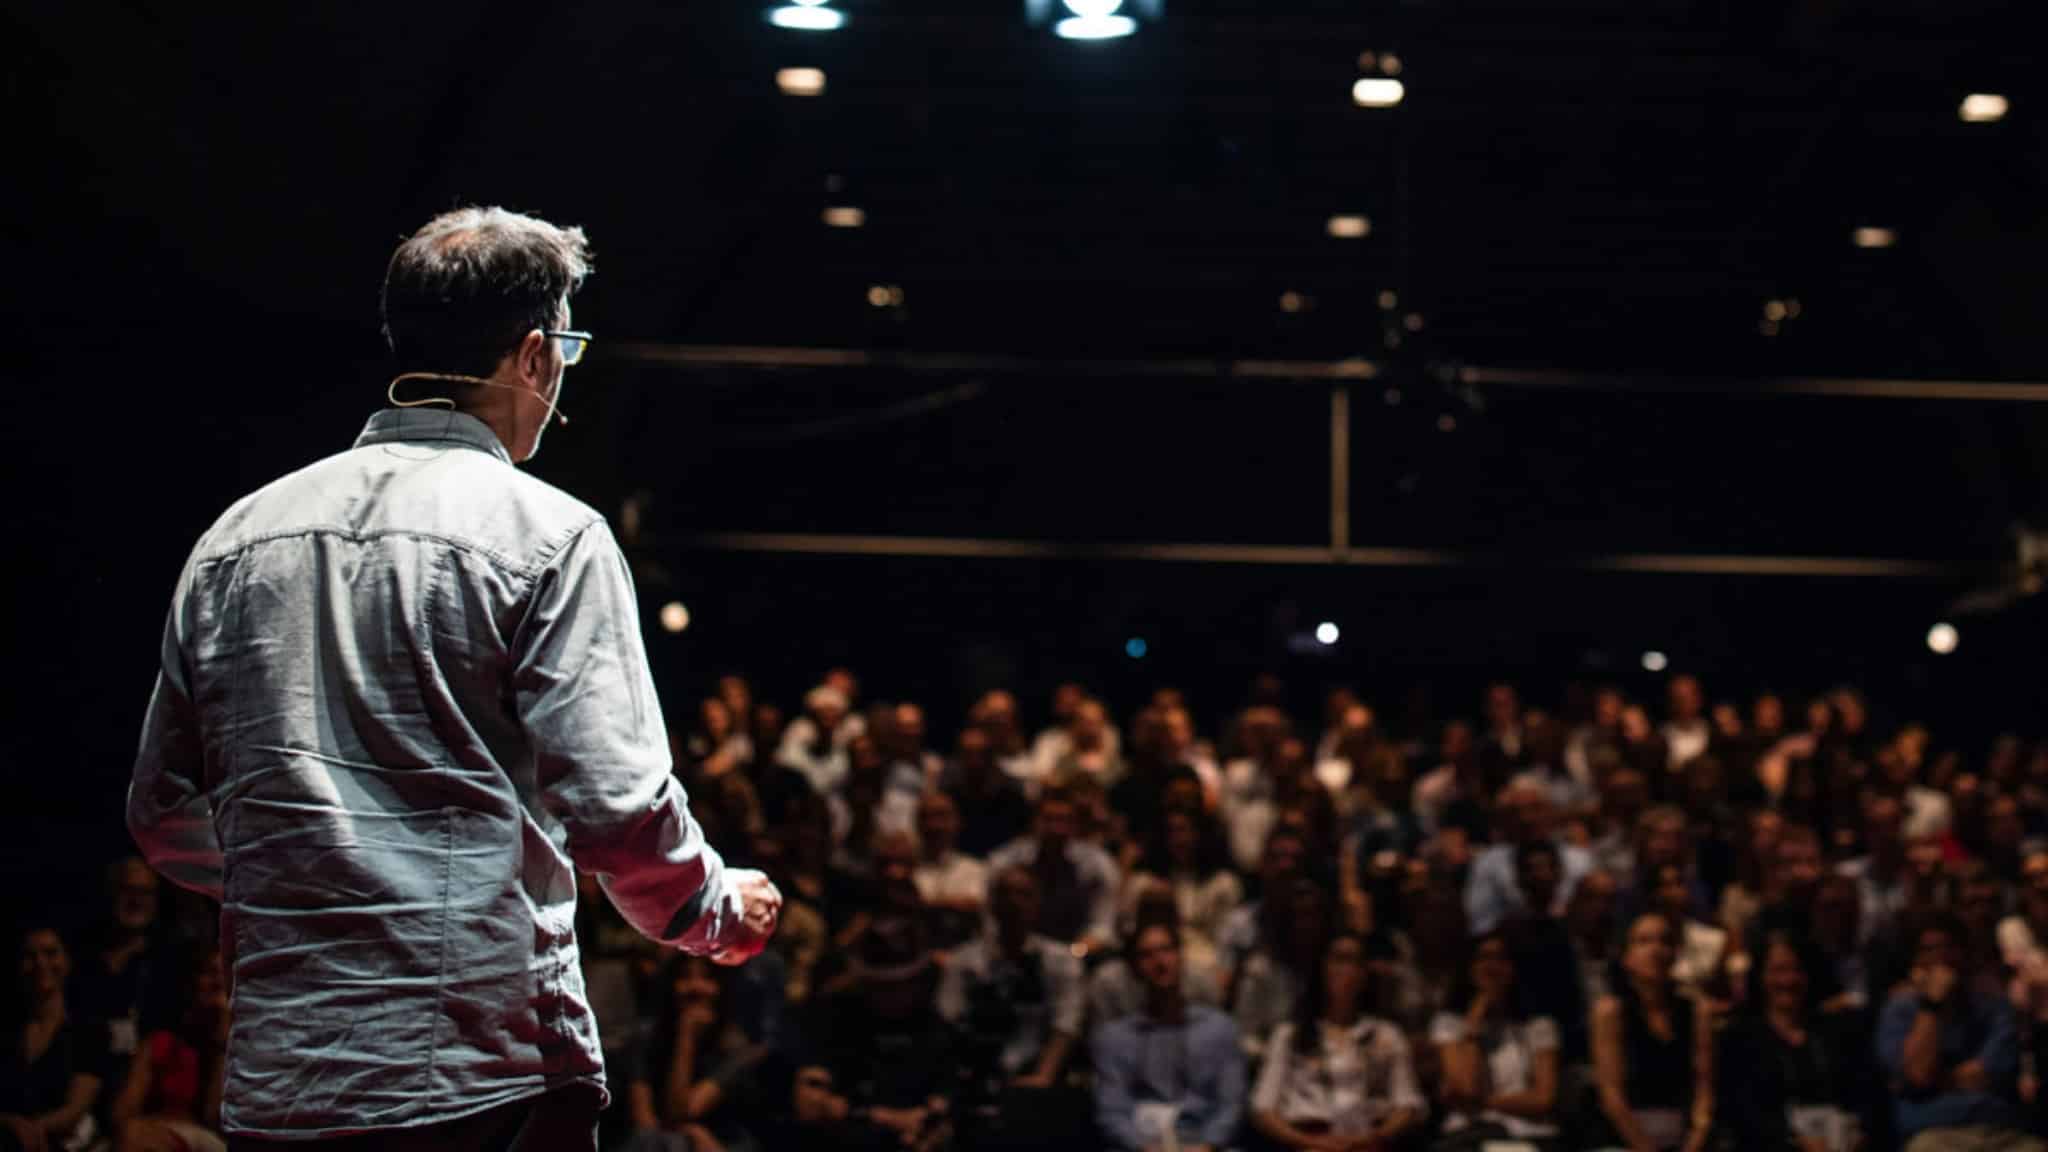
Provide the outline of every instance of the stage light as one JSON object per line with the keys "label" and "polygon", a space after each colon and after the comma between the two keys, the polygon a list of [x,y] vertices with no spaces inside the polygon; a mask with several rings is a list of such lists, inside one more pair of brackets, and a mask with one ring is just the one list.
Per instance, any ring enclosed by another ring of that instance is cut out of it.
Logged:
{"label": "stage light", "polygon": [[1413,333],[1421,331],[1425,323],[1424,318],[1418,313],[1408,313],[1403,320],[1403,327],[1409,332]]}
{"label": "stage light", "polygon": [[662,607],[659,616],[661,625],[668,633],[680,633],[688,628],[690,621],[690,615],[685,605],[679,601],[670,601]]}
{"label": "stage light", "polygon": [[1952,625],[1945,622],[1938,622],[1931,627],[1927,633],[1926,642],[1930,650],[1939,655],[1948,655],[1955,651],[1959,643],[1959,631]]}
{"label": "stage light", "polygon": [[1124,651],[1128,657],[1135,660],[1144,658],[1148,650],[1147,642],[1142,637],[1133,637],[1128,639],[1124,647]]}
{"label": "stage light", "polygon": [[1856,228],[1851,236],[1856,247],[1867,249],[1883,249],[1893,247],[1897,239],[1896,233],[1888,228],[1864,226]]}
{"label": "stage light", "polygon": [[1333,238],[1348,239],[1362,238],[1369,234],[1370,222],[1364,215],[1341,214],[1329,217],[1326,226],[1327,234]]}
{"label": "stage light", "polygon": [[827,0],[796,0],[792,4],[771,9],[768,14],[769,21],[777,27],[794,30],[813,31],[830,31],[840,29],[845,23],[845,14],[826,6]]}
{"label": "stage light", "polygon": [[1384,311],[1390,311],[1398,306],[1398,296],[1393,290],[1382,290],[1377,297],[1377,303],[1379,308]]}
{"label": "stage light", "polygon": [[1134,33],[1137,27],[1135,19],[1119,14],[1124,0],[1064,0],[1065,6],[1073,14],[1055,23],[1055,33],[1062,38],[1078,40],[1098,40],[1125,37]]}
{"label": "stage light", "polygon": [[1973,93],[1966,96],[1959,107],[1959,118],[1966,123],[1992,123],[2003,119],[2009,108],[2007,97],[1999,94],[1985,93]]}
{"label": "stage light", "polygon": [[826,89],[826,75],[821,69],[805,68],[781,68],[776,75],[777,86],[785,95],[808,97],[821,95]]}
{"label": "stage light", "polygon": [[1334,646],[1340,638],[1340,628],[1333,622],[1325,621],[1318,624],[1315,630],[1315,639],[1324,646]]}
{"label": "stage light", "polygon": [[1664,671],[1668,666],[1668,658],[1662,651],[1650,650],[1643,653],[1641,659],[1641,665],[1647,672],[1658,673]]}
{"label": "stage light", "polygon": [[869,287],[866,294],[867,302],[875,308],[886,308],[891,302],[891,294],[888,286],[876,284]]}
{"label": "stage light", "polygon": [[1788,308],[1784,302],[1776,299],[1772,299],[1765,302],[1763,309],[1765,320],[1775,323],[1784,319],[1788,316]]}
{"label": "stage light", "polygon": [[1291,290],[1282,293],[1279,299],[1279,306],[1282,311],[1288,313],[1299,313],[1307,307],[1307,298],[1300,293]]}
{"label": "stage light", "polygon": [[1387,76],[1397,76],[1402,72],[1403,64],[1399,57],[1392,53],[1384,53],[1379,58],[1379,68]]}
{"label": "stage light", "polygon": [[1355,81],[1352,91],[1352,99],[1357,106],[1371,108],[1387,108],[1400,104],[1405,94],[1405,87],[1400,80],[1387,77],[1364,77]]}
{"label": "stage light", "polygon": [[823,222],[830,227],[839,228],[861,228],[865,222],[865,214],[861,208],[853,206],[833,206],[825,208],[822,215]]}

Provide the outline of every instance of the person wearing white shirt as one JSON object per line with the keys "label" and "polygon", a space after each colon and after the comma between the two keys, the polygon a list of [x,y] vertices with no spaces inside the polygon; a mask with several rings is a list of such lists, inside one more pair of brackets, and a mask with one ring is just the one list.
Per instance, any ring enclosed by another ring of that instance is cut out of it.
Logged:
{"label": "person wearing white shirt", "polygon": [[[919,803],[916,819],[920,858],[912,875],[924,904],[961,928],[979,923],[985,904],[989,876],[984,862],[955,850],[960,826],[959,810],[950,795],[935,789],[924,794]],[[961,939],[961,930],[942,934],[954,940]]]}
{"label": "person wearing white shirt", "polygon": [[1395,1023],[1364,1014],[1372,998],[1364,940],[1353,933],[1335,935],[1325,953],[1315,994],[1303,998],[1305,1011],[1273,1030],[1249,1104],[1255,1129],[1280,1147],[1315,1152],[1336,1146],[1390,1148],[1425,1119],[1428,1107],[1418,1085],[1407,1040]]}
{"label": "person wearing white shirt", "polygon": [[1700,683],[1694,676],[1682,675],[1673,679],[1668,687],[1669,719],[1661,731],[1668,749],[1667,768],[1676,771],[1694,758],[1705,753],[1711,741],[1712,729],[1705,715],[1704,695]]}
{"label": "person wearing white shirt", "polygon": [[1439,1151],[1482,1148],[1489,1141],[1545,1142],[1557,1138],[1556,1110],[1560,1057],[1560,1035],[1557,1022],[1546,1016],[1528,1017],[1517,1008],[1514,961],[1505,937],[1497,932],[1475,940],[1463,990],[1453,993],[1450,1006],[1461,1010],[1440,1012],[1431,1024],[1430,1039],[1440,1054],[1447,1103],[1451,1110],[1442,1127],[1448,1139],[1438,1145]]}
{"label": "person wearing white shirt", "polygon": [[847,746],[866,731],[864,717],[849,714],[847,697],[840,690],[829,685],[820,685],[809,692],[805,699],[806,715],[797,718],[786,728],[776,757],[778,761],[802,772],[820,795],[836,792],[843,784],[849,770]]}

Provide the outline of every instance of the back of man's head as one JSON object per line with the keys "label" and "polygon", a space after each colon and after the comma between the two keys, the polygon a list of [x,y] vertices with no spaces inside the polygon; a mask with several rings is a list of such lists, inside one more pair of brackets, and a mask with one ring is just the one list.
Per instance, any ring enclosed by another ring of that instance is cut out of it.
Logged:
{"label": "back of man's head", "polygon": [[584,232],[494,207],[465,207],[436,216],[398,247],[388,265],[380,303],[385,337],[399,369],[488,376],[529,331],[557,328],[563,302],[578,289],[592,267]]}

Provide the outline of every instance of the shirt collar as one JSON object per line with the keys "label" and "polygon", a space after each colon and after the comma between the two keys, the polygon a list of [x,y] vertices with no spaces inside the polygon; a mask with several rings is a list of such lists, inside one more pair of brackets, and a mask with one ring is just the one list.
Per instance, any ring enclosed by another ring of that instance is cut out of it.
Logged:
{"label": "shirt collar", "polygon": [[470,448],[493,455],[508,465],[513,463],[507,451],[490,427],[475,417],[457,410],[438,408],[387,408],[373,413],[355,444],[357,448],[390,443],[441,443]]}

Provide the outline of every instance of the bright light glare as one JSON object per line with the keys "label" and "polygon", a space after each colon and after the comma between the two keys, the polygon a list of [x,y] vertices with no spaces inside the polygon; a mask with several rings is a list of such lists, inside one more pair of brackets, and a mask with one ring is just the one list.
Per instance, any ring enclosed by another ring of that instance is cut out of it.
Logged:
{"label": "bright light glare", "polygon": [[1326,646],[1336,645],[1340,637],[1340,628],[1333,622],[1325,621],[1319,623],[1315,631],[1315,637],[1318,642]]}
{"label": "bright light glare", "polygon": [[1931,627],[1927,635],[1926,641],[1930,650],[1939,655],[1946,655],[1954,652],[1959,644],[1959,631],[1952,625],[1945,622],[1938,622]]}
{"label": "bright light glare", "polygon": [[826,76],[822,70],[815,68],[783,68],[776,73],[777,86],[784,94],[807,97],[821,95],[826,89]]}
{"label": "bright light glare", "polygon": [[1391,107],[1400,104],[1405,94],[1405,88],[1401,80],[1385,77],[1367,77],[1356,80],[1352,90],[1352,97],[1355,104],[1362,107],[1377,108]]}
{"label": "bright light glare", "polygon": [[1855,245],[1860,248],[1871,249],[1891,248],[1896,243],[1897,237],[1893,229],[1878,227],[1858,227],[1854,232],[1852,238]]}
{"label": "bright light glare", "polygon": [[1366,237],[1370,230],[1370,221],[1363,215],[1334,215],[1329,218],[1326,225],[1328,235],[1335,238],[1354,239]]}
{"label": "bright light glare", "polygon": [[865,222],[865,214],[861,208],[853,206],[832,206],[825,209],[822,214],[823,222],[830,227],[839,228],[861,228]]}
{"label": "bright light glare", "polygon": [[1130,17],[1119,15],[1101,15],[1097,16],[1075,16],[1062,19],[1055,24],[1055,33],[1062,38],[1073,40],[1103,40],[1131,36],[1136,30],[1136,22]]}
{"label": "bright light glare", "polygon": [[679,601],[671,601],[664,605],[660,611],[660,624],[669,633],[679,633],[688,628],[690,621],[690,615],[685,605]]}
{"label": "bright light glare", "polygon": [[1123,0],[1063,0],[1066,8],[1075,16],[1085,18],[1099,18],[1109,16],[1119,11],[1123,5]]}
{"label": "bright light glare", "polygon": [[799,0],[799,4],[771,9],[768,15],[769,21],[776,26],[787,29],[811,31],[830,31],[839,29],[844,25],[845,15],[839,11],[822,6],[823,0]]}
{"label": "bright light glare", "polygon": [[1133,659],[1141,659],[1146,655],[1148,648],[1146,641],[1139,637],[1133,637],[1126,641],[1125,649],[1126,655]]}
{"label": "bright light glare", "polygon": [[1988,123],[2000,121],[2007,113],[2009,106],[2007,98],[2001,94],[1983,93],[1972,93],[1965,97],[1959,108],[1959,116],[1962,121],[1970,123]]}
{"label": "bright light glare", "polygon": [[1647,671],[1654,673],[1663,672],[1668,666],[1668,658],[1662,651],[1651,650],[1643,653],[1641,660],[1642,667]]}

